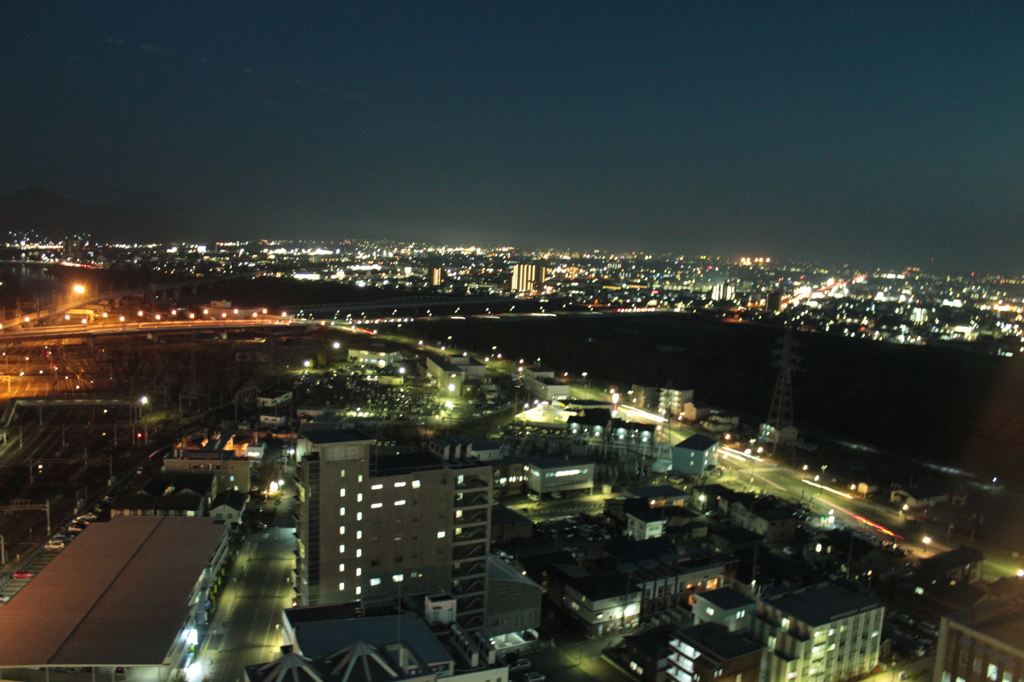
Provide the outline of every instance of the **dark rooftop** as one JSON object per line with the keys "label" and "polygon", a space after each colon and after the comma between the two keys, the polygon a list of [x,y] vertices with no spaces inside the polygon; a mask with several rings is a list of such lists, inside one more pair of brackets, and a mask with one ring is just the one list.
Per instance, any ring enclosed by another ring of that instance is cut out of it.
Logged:
{"label": "dark rooftop", "polygon": [[762,600],[768,605],[812,626],[820,626],[836,620],[882,607],[869,597],[846,590],[831,583],[826,582],[780,593]]}
{"label": "dark rooftop", "polygon": [[755,604],[755,601],[744,595],[730,588],[722,588],[715,590],[707,591],[700,594],[700,597],[705,599],[724,610],[730,610]]}
{"label": "dark rooftop", "polygon": [[675,446],[695,450],[703,451],[717,445],[718,441],[710,437],[699,434],[691,436]]}
{"label": "dark rooftop", "polygon": [[762,646],[731,632],[723,626],[713,623],[706,623],[682,630],[678,634],[680,640],[687,642],[705,656],[715,661],[716,665],[722,662],[732,660],[755,653],[761,650]]}
{"label": "dark rooftop", "polygon": [[314,444],[324,444],[348,442],[366,441],[373,440],[368,436],[360,431],[352,429],[328,428],[316,428],[312,429],[302,428],[299,434]]}
{"label": "dark rooftop", "polygon": [[687,496],[687,493],[671,485],[659,485],[657,486],[651,486],[631,487],[626,490],[626,495],[638,498],[643,497],[654,500],[673,498],[683,498]]}

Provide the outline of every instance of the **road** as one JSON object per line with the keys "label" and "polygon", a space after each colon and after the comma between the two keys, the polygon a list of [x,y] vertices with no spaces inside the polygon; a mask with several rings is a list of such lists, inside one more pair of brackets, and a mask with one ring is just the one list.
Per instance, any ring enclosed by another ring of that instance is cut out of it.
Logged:
{"label": "road", "polygon": [[266,509],[276,509],[274,521],[266,531],[252,534],[245,542],[237,558],[199,660],[201,670],[190,676],[190,680],[208,680],[212,682],[236,682],[244,677],[244,667],[251,665],[276,660],[279,656],[282,637],[280,626],[282,609],[291,607],[294,594],[290,581],[294,564],[295,540],[291,512],[294,502],[294,490],[287,487],[281,504],[275,508],[271,502],[266,503]]}
{"label": "road", "polygon": [[[723,458],[727,471],[721,482],[740,489],[760,491],[798,502],[824,517],[834,516],[839,523],[860,529],[882,540],[890,540],[921,558],[969,544],[960,539],[947,543],[945,530],[927,526],[909,519],[897,510],[884,504],[858,498],[832,486],[823,472],[768,463],[740,462],[732,458]],[[1002,577],[1015,576],[1024,564],[1024,559],[1014,558],[1008,553],[984,548],[985,558],[983,578],[990,581]]]}

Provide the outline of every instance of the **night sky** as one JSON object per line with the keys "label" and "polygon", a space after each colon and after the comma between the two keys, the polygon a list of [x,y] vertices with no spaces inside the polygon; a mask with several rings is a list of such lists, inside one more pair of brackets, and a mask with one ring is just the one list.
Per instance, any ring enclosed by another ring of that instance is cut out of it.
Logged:
{"label": "night sky", "polygon": [[1024,273],[1024,8],[1015,2],[597,2],[358,2],[308,3],[2,2],[0,11],[0,194],[39,184],[73,197],[110,196],[110,191],[158,193],[197,216],[196,236],[207,238],[391,238],[448,243],[806,258],[871,266],[915,265],[950,271]]}

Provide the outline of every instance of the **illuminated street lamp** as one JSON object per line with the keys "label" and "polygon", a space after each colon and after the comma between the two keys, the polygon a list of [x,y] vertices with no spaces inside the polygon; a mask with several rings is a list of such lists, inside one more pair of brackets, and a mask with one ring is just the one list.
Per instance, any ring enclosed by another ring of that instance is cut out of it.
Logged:
{"label": "illuminated street lamp", "polygon": [[925,551],[926,553],[928,548],[929,548],[932,541],[932,538],[928,536],[925,536],[922,541],[923,541],[925,547]]}
{"label": "illuminated street lamp", "polygon": [[72,288],[73,292],[80,295],[85,293],[86,289],[85,289],[84,285],[79,284],[75,284]]}

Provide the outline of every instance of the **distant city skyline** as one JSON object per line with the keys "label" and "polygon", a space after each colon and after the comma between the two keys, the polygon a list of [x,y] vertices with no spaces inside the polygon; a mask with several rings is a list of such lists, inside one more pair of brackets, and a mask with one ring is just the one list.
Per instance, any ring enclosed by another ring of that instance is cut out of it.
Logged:
{"label": "distant city skyline", "polygon": [[933,267],[939,271],[1021,272],[1024,247],[1024,140],[1019,123],[1024,113],[1024,16],[1015,3],[954,4],[869,2],[846,5],[800,2],[772,7],[752,3],[671,5],[608,2],[519,5],[454,3],[415,5],[368,3],[244,6],[201,3],[156,6],[131,3],[0,6],[0,85],[7,94],[0,110],[6,133],[0,143],[0,195],[38,184],[75,199],[96,200],[143,194],[187,217],[188,232],[146,235],[153,240],[390,238],[409,241],[628,251],[756,255],[873,267]]}

